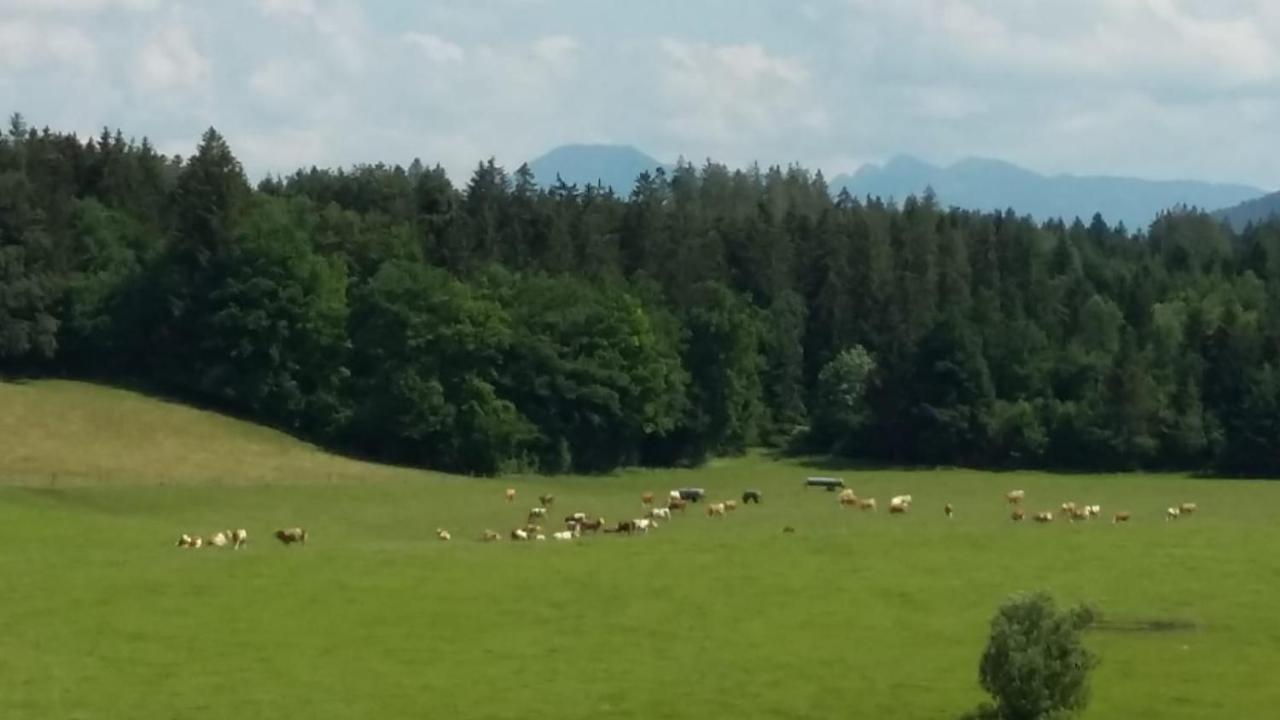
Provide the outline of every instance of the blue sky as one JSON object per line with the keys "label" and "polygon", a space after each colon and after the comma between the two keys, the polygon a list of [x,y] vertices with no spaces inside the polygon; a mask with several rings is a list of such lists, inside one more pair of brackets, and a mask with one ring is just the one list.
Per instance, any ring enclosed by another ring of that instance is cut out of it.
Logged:
{"label": "blue sky", "polygon": [[1272,190],[1280,186],[1274,130],[1280,126],[1280,3],[1263,0],[713,0],[386,0],[377,3],[337,0],[0,0],[0,112],[22,111],[32,123],[92,134],[105,124],[151,140],[165,151],[189,154],[205,126],[222,130],[252,176],[307,165],[424,161],[443,164],[456,179],[490,154],[511,167],[567,141],[633,144],[663,160],[712,158],[732,164],[799,162],[832,175],[903,152],[941,163],[977,154],[1005,159],[1040,171],[1247,182]]}

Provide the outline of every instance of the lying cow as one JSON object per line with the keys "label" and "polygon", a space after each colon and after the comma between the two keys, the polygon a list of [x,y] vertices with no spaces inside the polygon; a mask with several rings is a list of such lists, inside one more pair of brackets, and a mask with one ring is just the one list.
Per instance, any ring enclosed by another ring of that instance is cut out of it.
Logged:
{"label": "lying cow", "polygon": [[287,546],[296,543],[305,544],[307,539],[307,530],[295,527],[277,530],[274,535],[280,542]]}

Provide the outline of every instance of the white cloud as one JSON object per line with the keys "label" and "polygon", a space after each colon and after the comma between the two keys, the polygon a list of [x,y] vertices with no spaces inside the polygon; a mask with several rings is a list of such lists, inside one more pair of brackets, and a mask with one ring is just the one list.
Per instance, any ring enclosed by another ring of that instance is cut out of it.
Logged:
{"label": "white cloud", "polygon": [[865,49],[864,58],[875,58],[874,67],[892,77],[910,76],[924,80],[940,74],[983,82],[997,78],[1039,82],[1080,82],[1161,90],[1180,89],[1222,90],[1280,79],[1280,14],[1262,9],[1263,3],[1252,4],[1248,12],[1224,13],[1222,4],[1213,15],[1198,12],[1186,0],[1083,0],[1062,6],[1013,1],[986,3],[975,0],[902,0],[891,4],[870,0],[847,0],[852,9],[852,43]]}
{"label": "white cloud", "polygon": [[365,50],[370,41],[370,32],[361,6],[349,0],[257,0],[260,13],[269,18],[310,28],[314,32],[317,48],[325,51],[337,64],[339,69],[351,76],[364,72],[369,63],[369,53]]}
{"label": "white cloud", "polygon": [[251,73],[249,80],[249,86],[255,94],[268,100],[282,102],[299,100],[305,98],[314,85],[315,73],[311,66],[304,62],[292,59],[279,59],[262,64]]}
{"label": "white cloud", "polygon": [[278,17],[285,16],[300,16],[309,17],[315,14],[317,8],[312,0],[259,0],[259,8],[262,13],[268,16]]}
{"label": "white cloud", "polygon": [[735,143],[751,137],[774,137],[794,130],[823,131],[829,126],[827,112],[813,97],[809,71],[800,60],[771,54],[759,44],[713,45],[666,39],[659,42],[664,61],[659,86],[670,114],[669,126],[683,139],[704,143]]}
{"label": "white cloud", "polygon": [[325,131],[315,128],[287,128],[255,132],[232,133],[227,136],[237,154],[251,159],[255,166],[284,172],[314,164],[323,165],[332,159],[329,151],[337,144]]}
{"label": "white cloud", "polygon": [[193,89],[207,80],[210,73],[210,63],[196,46],[190,32],[182,25],[171,25],[157,32],[137,53],[137,83],[144,90],[154,92],[180,91]]}
{"label": "white cloud", "polygon": [[438,64],[460,63],[464,61],[465,53],[463,48],[456,44],[434,34],[421,32],[408,32],[403,35],[404,40],[418,47],[429,60]]}
{"label": "white cloud", "polygon": [[540,38],[533,45],[533,55],[548,67],[558,72],[567,72],[572,70],[575,64],[579,45],[575,39],[566,35],[554,35]]}
{"label": "white cloud", "polygon": [[68,67],[84,72],[90,72],[94,69],[96,57],[95,45],[82,29],[70,26],[17,20],[13,21],[0,21],[0,69],[18,69],[45,64]]}
{"label": "white cloud", "polygon": [[0,0],[0,13],[42,13],[46,14],[67,13],[79,14],[96,13],[111,10],[153,10],[161,4],[161,0]]}

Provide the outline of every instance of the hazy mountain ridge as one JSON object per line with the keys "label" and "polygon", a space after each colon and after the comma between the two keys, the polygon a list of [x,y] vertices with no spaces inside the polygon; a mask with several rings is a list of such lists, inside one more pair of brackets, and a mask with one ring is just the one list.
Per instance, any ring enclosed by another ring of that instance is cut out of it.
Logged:
{"label": "hazy mountain ridge", "polygon": [[1236,205],[1218,210],[1213,214],[1217,218],[1227,222],[1237,230],[1242,230],[1252,223],[1256,224],[1274,217],[1280,217],[1280,191],[1261,197],[1246,201]]}
{"label": "hazy mountain ridge", "polygon": [[[853,173],[836,175],[828,182],[833,194],[845,188],[856,197],[873,196],[900,202],[910,195],[920,195],[930,186],[942,205],[985,211],[1010,209],[1041,221],[1058,217],[1069,221],[1077,217],[1086,221],[1099,212],[1111,225],[1121,221],[1131,230],[1143,229],[1163,211],[1184,205],[1210,211],[1227,207],[1218,214],[1237,222],[1244,218],[1255,220],[1280,210],[1280,195],[1266,204],[1265,190],[1241,184],[1223,184],[1194,181],[1163,181],[1113,176],[1043,175],[1005,161],[983,158],[965,158],[944,168],[907,155],[899,155],[883,165],[867,164]],[[529,163],[538,181],[546,187],[555,183],[558,174],[568,184],[584,185],[599,182],[625,197],[641,172],[673,167],[629,145],[577,144],[558,147]]]}
{"label": "hazy mountain ridge", "polygon": [[939,167],[908,156],[899,156],[884,165],[865,165],[854,174],[836,176],[830,183],[834,193],[845,187],[856,197],[873,196],[900,201],[931,186],[943,205],[990,211],[1010,209],[1043,220],[1060,217],[1069,220],[1078,217],[1086,220],[1098,212],[1110,223],[1122,222],[1131,230],[1144,228],[1162,211],[1183,205],[1208,210],[1234,205],[1264,195],[1263,189],[1237,184],[1220,184],[1195,181],[1163,181],[1111,176],[1043,175],[1003,161],[970,157],[946,167]]}

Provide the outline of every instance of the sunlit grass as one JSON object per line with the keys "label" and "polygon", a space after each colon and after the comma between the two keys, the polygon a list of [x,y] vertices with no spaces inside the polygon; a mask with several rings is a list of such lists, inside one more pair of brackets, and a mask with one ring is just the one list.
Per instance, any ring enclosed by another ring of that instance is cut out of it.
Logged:
{"label": "sunlit grass", "polygon": [[[1270,560],[1280,549],[1272,485],[1147,475],[1077,476],[1018,473],[815,470],[754,455],[686,472],[634,471],[601,478],[468,479],[370,466],[331,456],[268,430],[119,391],[71,383],[0,386],[0,508],[0,718],[32,718],[483,718],[950,718],[980,702],[976,664],[993,608],[1011,593],[1045,587],[1064,602],[1093,602],[1114,627],[1091,632],[1088,643],[1101,656],[1089,718],[1271,718],[1280,695],[1270,676],[1280,660],[1280,627],[1271,620],[1280,571]],[[695,483],[719,500],[760,488],[765,502],[716,520],[693,511],[646,537],[589,537],[577,543],[480,543],[480,531],[517,526],[539,492],[555,493],[554,517],[581,510],[615,520],[640,514],[640,494]],[[1007,519],[1004,492],[1024,487],[1030,511],[1073,500],[1134,512],[1133,523],[1014,524]],[[914,495],[915,507],[905,518],[843,510],[830,493],[803,488],[803,476],[839,474],[862,496]],[[183,551],[172,546],[179,532],[209,532],[246,526],[252,539],[246,551]],[[273,528],[297,524],[309,528],[308,546],[285,548],[267,538]],[[1199,502],[1200,514],[1175,524],[1163,521],[1163,508],[1183,500]],[[56,472],[85,476],[75,485],[38,481]],[[1144,631],[1150,622],[1173,622],[1180,630]],[[436,542],[434,528],[450,529],[454,542]],[[501,497],[507,485],[520,492],[513,505]],[[942,516],[945,501],[957,507],[954,520]]]}

